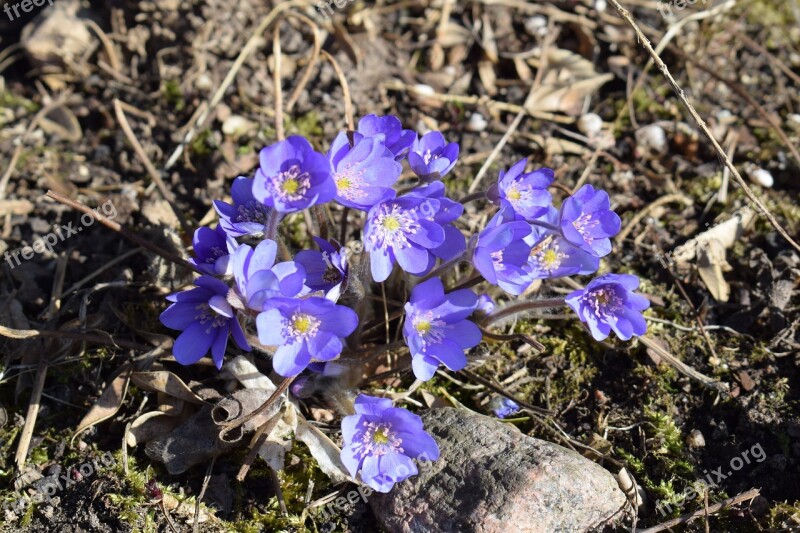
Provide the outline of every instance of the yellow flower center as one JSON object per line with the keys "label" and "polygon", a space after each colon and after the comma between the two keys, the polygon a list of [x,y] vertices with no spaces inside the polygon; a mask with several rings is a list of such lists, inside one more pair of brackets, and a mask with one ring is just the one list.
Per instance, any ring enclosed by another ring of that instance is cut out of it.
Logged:
{"label": "yellow flower center", "polygon": [[424,336],[426,334],[431,330],[431,324],[429,321],[421,320],[414,325],[416,330],[419,334]]}
{"label": "yellow flower center", "polygon": [[343,178],[339,178],[336,182],[336,185],[339,190],[345,190],[351,188],[351,183],[349,179],[345,177],[341,177]]}
{"label": "yellow flower center", "polygon": [[507,196],[509,199],[514,200],[518,200],[521,198],[521,194],[518,189],[514,188],[513,188],[508,191]]}
{"label": "yellow flower center", "polygon": [[556,251],[552,249],[547,249],[549,250],[545,251],[542,257],[542,263],[548,267],[554,264],[559,260],[558,255]]}
{"label": "yellow flower center", "polygon": [[284,181],[282,185],[282,190],[288,194],[295,194],[300,186],[299,181],[293,178],[291,178]]}
{"label": "yellow flower center", "polygon": [[302,334],[306,333],[309,329],[311,325],[311,322],[309,318],[304,316],[294,319],[293,324],[294,329],[298,332]]}
{"label": "yellow flower center", "polygon": [[388,432],[387,428],[377,428],[373,435],[373,442],[377,444],[387,444],[389,441]]}
{"label": "yellow flower center", "polygon": [[383,227],[390,231],[394,231],[400,228],[401,225],[399,220],[393,216],[388,216],[384,218],[382,223]]}

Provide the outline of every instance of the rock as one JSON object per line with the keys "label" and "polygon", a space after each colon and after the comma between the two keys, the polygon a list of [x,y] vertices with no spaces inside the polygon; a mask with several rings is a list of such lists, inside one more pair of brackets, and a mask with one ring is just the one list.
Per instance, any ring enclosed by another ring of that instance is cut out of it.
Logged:
{"label": "rock", "polygon": [[704,436],[700,430],[694,429],[689,434],[686,439],[686,443],[692,448],[700,448],[705,446],[706,444]]}
{"label": "rock", "polygon": [[591,137],[597,134],[602,130],[603,124],[602,118],[598,115],[594,113],[588,113],[581,116],[577,122],[577,126],[580,132],[587,136]]}
{"label": "rock", "polygon": [[613,475],[600,466],[572,451],[551,443],[523,435],[514,427],[485,416],[450,408],[427,410],[421,415],[427,431],[433,435],[440,447],[441,455],[438,461],[418,464],[420,473],[399,484],[388,494],[373,494],[369,500],[377,518],[388,532],[472,532],[489,533],[578,532],[620,520],[627,500]]}
{"label": "rock", "polygon": [[474,132],[480,132],[485,130],[488,125],[487,121],[481,114],[476,112],[471,115],[468,122],[467,126],[467,130]]}
{"label": "rock", "polygon": [[774,184],[774,179],[771,173],[764,169],[759,168],[752,164],[747,170],[747,174],[751,181],[763,187],[767,188],[771,188]]}
{"label": "rock", "polygon": [[656,124],[653,124],[643,127],[636,131],[635,134],[638,150],[641,152],[640,155],[657,154],[662,154],[666,152],[667,148],[667,139],[665,130],[660,126]]}

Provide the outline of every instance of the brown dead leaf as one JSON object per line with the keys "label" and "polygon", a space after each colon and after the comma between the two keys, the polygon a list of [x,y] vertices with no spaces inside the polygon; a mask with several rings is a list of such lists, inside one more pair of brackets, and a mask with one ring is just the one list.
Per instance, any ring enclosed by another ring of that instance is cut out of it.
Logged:
{"label": "brown dead leaf", "polygon": [[706,243],[706,245],[698,248],[698,274],[715,300],[721,302],[727,302],[730,297],[730,286],[723,276],[723,272],[731,269],[725,258],[725,249],[723,244],[715,238]]}
{"label": "brown dead leaf", "polygon": [[131,375],[132,382],[138,387],[151,392],[161,392],[173,397],[190,403],[199,404],[206,403],[200,398],[176,375],[168,371],[155,371],[153,372],[136,372]]}
{"label": "brown dead leaf", "polygon": [[178,417],[169,415],[160,411],[153,411],[142,415],[136,418],[131,425],[126,435],[126,442],[129,447],[134,447],[141,443],[145,443],[153,439],[167,434],[173,430],[182,420]]}
{"label": "brown dead leaf", "polygon": [[121,368],[117,375],[106,388],[89,411],[80,422],[70,441],[70,446],[77,435],[89,428],[114,416],[120,408],[125,398],[129,384],[132,370],[132,365],[126,362]]}
{"label": "brown dead leaf", "polygon": [[[584,99],[613,78],[613,74],[598,74],[594,68],[594,64],[579,55],[567,50],[559,49],[549,50],[546,70],[541,84],[526,101],[525,108],[531,112],[561,112],[576,116],[581,113]],[[541,69],[541,60],[532,59],[528,62]]]}

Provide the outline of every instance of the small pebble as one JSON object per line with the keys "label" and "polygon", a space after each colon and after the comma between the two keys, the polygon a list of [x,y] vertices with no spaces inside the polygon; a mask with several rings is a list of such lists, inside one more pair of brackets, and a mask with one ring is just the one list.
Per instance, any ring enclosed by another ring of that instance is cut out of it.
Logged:
{"label": "small pebble", "polygon": [[542,16],[534,16],[527,18],[524,24],[525,30],[528,34],[535,37],[538,36],[542,36],[547,33],[547,29],[548,23],[547,18]]}
{"label": "small pebble", "polygon": [[643,127],[635,132],[638,148],[645,152],[654,152],[660,154],[665,152],[667,148],[667,139],[666,134],[663,128],[655,123],[647,126]]}
{"label": "small pebble", "polygon": [[199,76],[195,82],[196,89],[203,90],[208,90],[212,88],[212,81],[211,77],[207,74],[203,74]]}
{"label": "small pebble", "polygon": [[422,84],[418,84],[414,86],[414,91],[418,94],[424,96],[431,96],[437,93],[430,85]]}
{"label": "small pebble", "polygon": [[774,179],[772,175],[769,171],[759,168],[754,168],[748,172],[748,177],[755,183],[762,186],[767,188],[771,188],[774,184]]}
{"label": "small pebble", "polygon": [[689,433],[686,439],[686,443],[692,448],[701,448],[705,446],[705,440],[703,434],[699,430],[695,429]]}
{"label": "small pebble", "polygon": [[595,135],[602,130],[603,122],[601,117],[594,113],[588,113],[581,116],[577,122],[577,126],[580,132],[590,137]]}
{"label": "small pebble", "polygon": [[222,131],[226,136],[234,137],[238,137],[247,133],[255,129],[255,124],[247,119],[239,115],[232,115],[223,122]]}
{"label": "small pebble", "polygon": [[478,132],[483,131],[487,128],[488,124],[484,117],[478,113],[473,113],[470,117],[467,126],[467,131]]}

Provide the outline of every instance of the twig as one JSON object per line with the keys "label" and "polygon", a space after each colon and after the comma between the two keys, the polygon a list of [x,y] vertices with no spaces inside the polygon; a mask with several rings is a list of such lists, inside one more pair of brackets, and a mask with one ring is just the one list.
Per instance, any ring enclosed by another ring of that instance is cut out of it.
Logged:
{"label": "twig", "polygon": [[61,203],[84,213],[92,216],[102,224],[134,243],[162,257],[167,260],[177,264],[191,269],[202,274],[196,267],[184,259],[170,252],[159,247],[122,226],[118,223],[106,217],[101,213],[93,210],[87,206],[49,189],[46,195]]}
{"label": "twig", "polygon": [[131,128],[128,122],[121,105],[121,101],[115,98],[113,102],[115,113],[121,129],[132,146],[135,152],[145,167],[148,174],[156,185],[163,197],[169,204],[186,234],[191,234],[191,230],[182,212],[175,203],[174,195],[166,186],[163,181],[160,173],[150,160]]}
{"label": "twig", "polygon": [[760,489],[753,489],[722,501],[705,509],[698,510],[649,528],[636,530],[636,533],[657,533],[661,531],[668,530],[679,525],[686,524],[697,518],[715,513],[727,507],[741,503],[748,500],[751,500],[760,495]]}
{"label": "twig", "polygon": [[308,83],[319,58],[322,44],[319,27],[314,21],[302,14],[292,11],[286,13],[286,17],[295,17],[305,23],[313,31],[313,47],[311,56],[309,62],[300,79],[286,103],[286,111],[291,113],[300,96]]}
{"label": "twig", "polygon": [[209,483],[212,471],[216,460],[216,456],[213,456],[206,472],[201,490],[197,498],[195,506],[193,523],[192,528],[193,533],[197,533],[199,530],[199,514],[201,502]]}
{"label": "twig", "polygon": [[273,69],[273,78],[275,94],[274,109],[275,107],[275,122],[276,136],[278,140],[285,140],[285,134],[283,120],[283,96],[281,84],[281,61],[280,24],[276,25],[273,37],[273,56],[274,60]]}
{"label": "twig", "polygon": [[482,325],[487,326],[509,316],[530,310],[535,309],[562,307],[566,305],[563,297],[559,298],[545,299],[538,300],[526,301],[506,306],[483,319]]}
{"label": "twig", "polygon": [[21,434],[16,453],[15,460],[18,470],[24,466],[28,453],[35,424],[38,416],[42,393],[48,369],[47,358],[42,352],[33,386],[23,429]]}
{"label": "twig", "polygon": [[792,239],[759,198],[754,194],[719,144],[703,120],[689,101],[683,90],[673,77],[667,66],[652,47],[649,41],[632,17],[630,13],[615,0],[610,0],[611,3],[624,19],[630,24],[641,43],[669,83],[679,99],[686,108],[703,133],[709,140],[717,153],[747,196],[758,208],[780,235],[798,251],[800,251],[800,245]]}
{"label": "twig", "polygon": [[554,414],[554,411],[532,405],[514,396],[507,392],[500,386],[468,370],[462,370],[457,372],[476,382],[513,401],[523,408],[545,416],[549,416]]}
{"label": "twig", "polygon": [[349,86],[343,71],[337,61],[326,51],[322,49],[322,54],[332,65],[339,79],[343,92],[346,123],[349,130],[355,130],[353,106]]}
{"label": "twig", "polygon": [[677,202],[679,201],[687,205],[693,205],[693,200],[685,195],[681,194],[670,194],[660,198],[648,205],[637,213],[626,226],[617,236],[616,238],[619,242],[626,240],[625,239],[636,226],[643,219],[654,209],[662,205],[672,202]]}
{"label": "twig", "polygon": [[728,394],[728,389],[727,384],[717,381],[699,372],[674,356],[669,352],[665,350],[657,343],[652,339],[646,336],[637,337],[642,343],[668,362],[672,366],[681,373],[697,381],[705,386],[723,394]]}
{"label": "twig", "polygon": [[220,437],[226,434],[230,431],[237,428],[261,414],[263,412],[273,404],[277,399],[289,386],[294,379],[294,376],[283,380],[281,383],[269,398],[259,407],[247,415],[236,419],[222,426],[222,430],[220,432]]}

